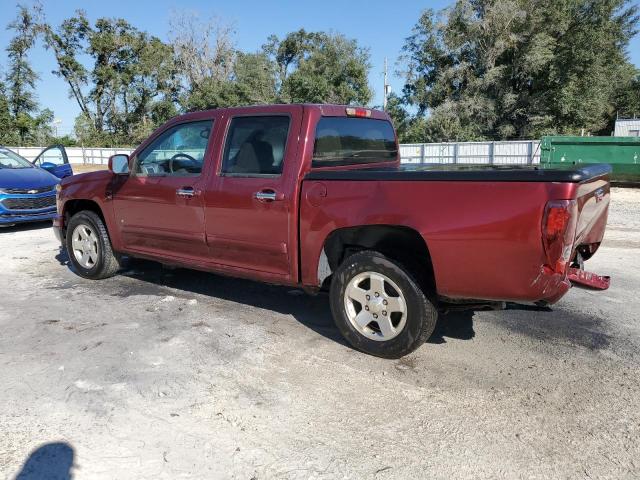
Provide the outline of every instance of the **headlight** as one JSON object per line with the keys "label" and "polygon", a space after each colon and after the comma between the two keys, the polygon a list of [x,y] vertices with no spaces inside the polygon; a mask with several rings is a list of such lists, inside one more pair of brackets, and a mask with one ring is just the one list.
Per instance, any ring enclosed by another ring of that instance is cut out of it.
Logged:
{"label": "headlight", "polygon": [[56,183],[55,189],[58,194],[60,192],[62,188],[60,183],[58,183],[57,185]]}

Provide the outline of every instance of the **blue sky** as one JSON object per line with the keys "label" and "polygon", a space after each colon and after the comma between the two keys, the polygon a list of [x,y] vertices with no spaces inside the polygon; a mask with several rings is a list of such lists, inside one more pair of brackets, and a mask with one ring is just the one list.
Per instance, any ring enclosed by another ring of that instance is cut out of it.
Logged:
{"label": "blue sky", "polygon": [[[172,12],[183,10],[195,11],[203,17],[217,16],[235,26],[236,44],[240,49],[250,51],[258,49],[270,34],[282,35],[300,28],[311,30],[332,30],[356,39],[360,45],[370,49],[372,68],[369,81],[375,92],[374,104],[382,104],[382,73],[384,58],[388,57],[392,74],[395,69],[395,63],[404,41],[424,8],[442,9],[451,2],[444,0],[422,2],[411,0],[384,1],[380,0],[327,0],[310,2],[302,0],[153,0],[64,1],[42,0],[47,19],[55,25],[72,15],[77,8],[84,8],[91,20],[104,16],[124,18],[139,28],[166,39]],[[39,75],[38,95],[41,106],[51,108],[62,121],[59,133],[70,133],[78,110],[73,100],[69,99],[65,83],[50,73],[55,67],[52,55],[39,46],[31,53],[31,61]],[[6,24],[15,14],[16,0],[0,0],[0,24]],[[0,27],[0,69],[6,66],[5,49],[12,34]],[[631,61],[640,67],[640,37],[636,36],[629,50]],[[401,79],[391,75],[391,83],[393,91],[400,91],[402,84]]]}

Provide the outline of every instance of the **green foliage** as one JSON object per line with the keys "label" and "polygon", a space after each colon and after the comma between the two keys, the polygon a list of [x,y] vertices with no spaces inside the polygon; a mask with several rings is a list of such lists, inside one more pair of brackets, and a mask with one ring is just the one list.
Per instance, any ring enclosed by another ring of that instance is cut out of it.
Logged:
{"label": "green foliage", "polygon": [[418,110],[416,118],[424,124],[422,141],[536,138],[548,133],[577,134],[584,128],[587,132],[607,134],[622,92],[633,89],[634,73],[625,54],[625,49],[637,26],[636,7],[630,6],[627,0],[458,0],[451,8],[438,13],[428,10],[423,13],[404,47],[407,68],[403,99],[405,104]]}
{"label": "green foliage", "polygon": [[631,117],[640,118],[640,71],[635,71],[635,77],[631,82],[629,87],[621,90],[616,100],[616,111],[623,117]]}
{"label": "green foliage", "polygon": [[234,61],[232,72],[229,78],[223,79],[207,78],[190,92],[184,101],[186,109],[190,111],[244,105],[272,103],[276,101],[275,73],[274,66],[267,56],[261,53],[256,54],[237,52]]}
{"label": "green foliage", "polygon": [[[174,61],[173,48],[159,39],[139,30],[123,19],[99,18],[92,27],[83,11],[78,11],[74,17],[65,20],[56,29],[46,23],[40,26],[47,47],[53,51],[59,67],[54,73],[64,79],[69,86],[69,94],[77,103],[82,113],[76,124],[76,134],[84,144],[129,144],[141,140],[159,124],[176,114],[175,100],[178,95],[177,69]],[[94,65],[89,71],[83,62],[85,57],[89,57]]]}
{"label": "green foliage", "polygon": [[47,110],[38,113],[38,106],[35,94],[35,85],[38,77],[32,68],[28,60],[28,52],[34,45],[36,38],[35,27],[39,13],[37,8],[32,9],[19,5],[17,17],[8,25],[8,29],[13,31],[14,35],[6,49],[9,62],[6,78],[6,92],[4,85],[0,94],[0,116],[4,125],[11,126],[12,134],[2,134],[2,136],[22,144],[47,134],[45,122],[51,117],[51,113]]}
{"label": "green foliage", "polygon": [[47,145],[62,145],[66,147],[74,147],[78,146],[77,140],[69,135],[62,136],[53,136],[47,141]]}
{"label": "green foliage", "polygon": [[279,100],[286,103],[295,102],[353,104],[366,105],[371,99],[372,95],[367,79],[370,68],[368,51],[358,46],[357,42],[339,34],[329,34],[322,32],[307,32],[303,29],[289,34],[282,41],[272,35],[263,49],[275,63],[279,72],[278,93]]}
{"label": "green foliage", "polygon": [[0,79],[0,145],[17,145],[19,142],[19,137],[14,125],[13,117],[11,113],[4,83]]}
{"label": "green foliage", "polygon": [[186,109],[191,110],[253,104],[276,103],[322,103],[367,104],[371,98],[371,92],[366,81],[369,69],[368,52],[360,48],[354,40],[350,40],[341,35],[332,35],[321,32],[308,32],[301,30],[288,34],[282,41],[272,35],[260,53],[245,53],[236,51],[224,58],[232,64],[232,68],[223,74],[213,75],[192,85],[183,102]]}

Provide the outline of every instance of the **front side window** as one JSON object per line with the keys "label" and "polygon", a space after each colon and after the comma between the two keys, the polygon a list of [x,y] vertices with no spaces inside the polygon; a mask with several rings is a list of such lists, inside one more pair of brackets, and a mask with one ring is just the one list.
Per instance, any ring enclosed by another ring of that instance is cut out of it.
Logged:
{"label": "front side window", "polygon": [[390,122],[385,120],[344,117],[322,117],[317,124],[312,167],[319,167],[353,165],[396,161],[398,153],[394,131]]}
{"label": "front side window", "polygon": [[288,116],[247,116],[233,118],[229,127],[225,148],[221,173],[229,175],[249,176],[254,175],[280,175],[282,170],[290,119]]}
{"label": "front side window", "polygon": [[208,142],[212,130],[213,120],[204,120],[195,122],[180,124],[170,128],[157,138],[138,155],[135,170],[136,176],[197,176],[201,174]]}

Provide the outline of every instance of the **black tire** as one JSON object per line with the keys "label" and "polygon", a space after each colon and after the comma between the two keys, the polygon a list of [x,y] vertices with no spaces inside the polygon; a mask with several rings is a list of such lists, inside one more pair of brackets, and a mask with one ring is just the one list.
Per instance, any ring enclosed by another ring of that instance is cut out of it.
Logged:
{"label": "black tire", "polygon": [[[338,267],[333,276],[330,293],[330,301],[333,317],[338,328],[347,341],[355,348],[363,352],[383,358],[394,359],[404,356],[412,352],[426,342],[434,330],[438,315],[437,310],[422,290],[412,274],[402,265],[375,251],[363,251],[350,256]],[[372,340],[356,329],[350,320],[345,305],[345,292],[350,281],[357,276],[367,272],[380,273],[395,283],[400,289],[406,305],[406,317],[404,327],[395,337],[387,341],[381,340]]]}
{"label": "black tire", "polygon": [[[73,266],[75,273],[82,277],[95,280],[108,278],[116,274],[120,268],[120,264],[112,248],[107,229],[99,215],[92,211],[86,210],[79,212],[72,216],[67,226],[66,233],[65,244],[69,260]],[[94,265],[88,268],[80,264],[74,253],[72,243],[72,235],[76,228],[81,225],[86,225],[91,228],[96,235],[97,239],[97,259]]]}

